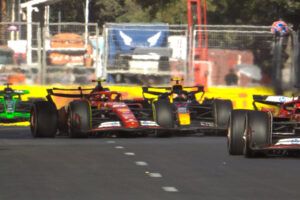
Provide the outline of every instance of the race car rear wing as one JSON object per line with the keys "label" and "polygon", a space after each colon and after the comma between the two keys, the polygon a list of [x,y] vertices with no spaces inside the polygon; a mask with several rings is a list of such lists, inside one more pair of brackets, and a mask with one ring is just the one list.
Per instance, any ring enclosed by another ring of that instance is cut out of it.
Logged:
{"label": "race car rear wing", "polygon": [[253,95],[253,105],[256,111],[257,109],[256,103],[260,103],[268,105],[277,106],[279,106],[285,103],[291,101],[296,100],[299,98],[297,97],[289,97],[283,96],[265,95]]}
{"label": "race car rear wing", "polygon": [[[47,99],[50,101],[52,101],[51,96],[55,96],[69,98],[81,98],[89,94],[84,94],[83,91],[91,91],[95,89],[93,88],[84,88],[84,89],[80,87],[79,87],[75,89],[63,88],[57,88],[47,89],[48,95],[47,94]],[[80,93],[78,94],[68,93],[64,93],[56,92],[54,91],[77,91]]]}
{"label": "race car rear wing", "polygon": [[[204,88],[203,86],[185,87],[183,88],[185,89],[180,89],[178,90],[174,89],[174,85],[173,87],[142,87],[143,93],[144,100],[145,99],[150,99],[145,97],[145,94],[148,94],[158,96],[167,96],[173,93],[181,92],[185,93],[189,96],[193,96],[198,93],[203,92],[204,95]],[[164,91],[155,91],[153,90],[166,90]],[[181,84],[180,86],[182,87]],[[175,86],[177,86],[176,84]]]}
{"label": "race car rear wing", "polygon": [[[161,90],[163,89],[171,92],[172,87],[142,87],[143,92],[146,93],[152,94],[155,95],[159,95],[165,93],[165,92],[150,91],[152,90],[150,89],[157,90]],[[195,86],[193,87],[184,87],[183,91],[186,91],[191,93],[195,93],[204,92],[204,87],[202,86]],[[195,90],[192,90],[193,89]],[[193,91],[190,91],[191,90]]]}

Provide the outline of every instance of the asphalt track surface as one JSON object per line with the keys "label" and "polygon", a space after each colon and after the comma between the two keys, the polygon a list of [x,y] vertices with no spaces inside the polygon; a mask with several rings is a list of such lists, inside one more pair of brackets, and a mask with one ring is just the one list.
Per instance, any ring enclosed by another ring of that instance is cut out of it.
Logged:
{"label": "asphalt track surface", "polygon": [[99,137],[84,139],[71,139],[63,137],[51,139],[43,139],[31,138],[29,127],[0,127],[0,200],[83,200],[180,200],[196,200],[225,199],[236,200],[279,199],[298,200],[300,195],[299,183],[300,177],[300,157],[279,157],[248,159],[241,156],[229,156],[226,149],[226,138],[216,136],[204,136],[200,134],[182,137],[178,136],[167,138],[157,138],[152,136],[140,138],[121,138]]}

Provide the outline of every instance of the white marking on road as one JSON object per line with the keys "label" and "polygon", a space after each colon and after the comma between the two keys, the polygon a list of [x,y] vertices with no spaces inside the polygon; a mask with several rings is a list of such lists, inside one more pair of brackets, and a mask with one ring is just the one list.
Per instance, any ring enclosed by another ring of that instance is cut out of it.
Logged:
{"label": "white marking on road", "polygon": [[155,178],[161,178],[163,176],[159,173],[149,173],[149,176]]}
{"label": "white marking on road", "polygon": [[122,146],[115,146],[115,149],[124,149],[124,147]]}
{"label": "white marking on road", "polygon": [[163,190],[167,192],[178,192],[178,190],[174,187],[168,186],[164,186],[166,187],[162,187]]}
{"label": "white marking on road", "polygon": [[143,161],[136,161],[136,163],[135,161],[136,165],[141,166],[147,166],[149,164]]}
{"label": "white marking on road", "polygon": [[107,143],[112,144],[117,143],[114,141],[109,140],[111,141],[107,141]]}
{"label": "white marking on road", "polygon": [[134,156],[136,154],[132,152],[126,152],[123,154],[130,156]]}

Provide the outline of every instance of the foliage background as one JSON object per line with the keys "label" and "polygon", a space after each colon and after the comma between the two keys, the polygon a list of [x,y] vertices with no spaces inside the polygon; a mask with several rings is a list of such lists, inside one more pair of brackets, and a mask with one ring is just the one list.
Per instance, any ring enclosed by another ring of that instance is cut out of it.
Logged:
{"label": "foliage background", "polygon": [[[270,25],[275,21],[281,19],[287,22],[294,27],[294,30],[300,29],[300,0],[207,0],[207,24],[234,24],[257,25]],[[89,21],[98,23],[100,27],[106,22],[164,22],[172,24],[187,24],[187,4],[186,0],[90,0],[89,11],[90,9]],[[58,18],[58,12],[61,11],[62,21],[84,21],[84,0],[65,0],[64,2],[51,6],[51,22],[57,22]]]}

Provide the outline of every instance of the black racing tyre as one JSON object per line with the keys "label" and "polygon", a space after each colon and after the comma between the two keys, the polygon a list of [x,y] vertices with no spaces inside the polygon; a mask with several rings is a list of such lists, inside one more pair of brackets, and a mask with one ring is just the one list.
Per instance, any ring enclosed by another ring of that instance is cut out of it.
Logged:
{"label": "black racing tyre", "polygon": [[90,129],[91,125],[90,126],[91,120],[91,111],[89,103],[86,101],[73,101],[69,104],[68,113],[68,132],[70,137],[73,138],[84,138],[88,137],[88,130]]}
{"label": "black racing tyre", "polygon": [[267,113],[262,111],[252,111],[247,113],[246,122],[247,129],[246,140],[244,146],[244,153],[245,157],[255,157],[260,154],[260,152],[254,149],[259,149],[270,145],[271,143],[271,134],[270,119]]}
{"label": "black racing tyre", "polygon": [[232,110],[229,120],[228,126],[227,143],[227,148],[230,155],[243,155],[244,143],[243,137],[245,130],[245,123],[246,117],[248,110],[236,109],[238,110]]}
{"label": "black racing tyre", "polygon": [[165,128],[173,128],[174,124],[174,116],[173,105],[169,102],[166,100],[159,100],[155,102],[154,102],[155,120],[157,123],[159,125]]}
{"label": "black racing tyre", "polygon": [[34,103],[31,110],[30,122],[30,126],[33,138],[34,137],[55,137],[57,129],[58,119],[57,112],[55,104],[52,103],[47,101],[40,101]]}
{"label": "black racing tyre", "polygon": [[226,130],[228,123],[228,119],[229,121],[230,114],[233,108],[232,102],[229,100],[225,100],[215,99],[213,104],[214,116],[215,125],[219,128]]}
{"label": "black racing tyre", "polygon": [[[154,102],[154,115],[156,123],[164,128],[168,129],[169,128],[173,128],[174,126],[174,113],[173,106],[169,101],[165,100],[159,100]],[[161,137],[168,137],[172,135],[172,134],[170,131],[166,130],[156,130],[156,136]]]}

